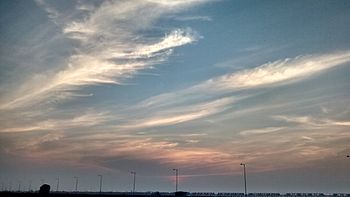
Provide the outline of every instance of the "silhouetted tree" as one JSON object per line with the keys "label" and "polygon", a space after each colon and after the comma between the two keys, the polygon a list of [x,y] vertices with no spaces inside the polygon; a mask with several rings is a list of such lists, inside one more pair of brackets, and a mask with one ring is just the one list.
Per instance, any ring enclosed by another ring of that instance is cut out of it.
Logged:
{"label": "silhouetted tree", "polygon": [[42,194],[49,194],[50,190],[50,185],[46,184],[43,184],[40,188],[39,193]]}

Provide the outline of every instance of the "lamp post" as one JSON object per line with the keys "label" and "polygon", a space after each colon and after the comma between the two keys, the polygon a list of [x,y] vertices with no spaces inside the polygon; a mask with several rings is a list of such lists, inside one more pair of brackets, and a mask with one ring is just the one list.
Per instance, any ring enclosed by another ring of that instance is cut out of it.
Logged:
{"label": "lamp post", "polygon": [[103,176],[102,175],[98,175],[100,178],[100,191],[99,191],[101,194],[102,190],[102,178]]}
{"label": "lamp post", "polygon": [[18,181],[18,192],[22,191],[21,190],[21,181]]}
{"label": "lamp post", "polygon": [[32,181],[30,180],[29,182],[28,191],[31,191]]}
{"label": "lamp post", "polygon": [[79,177],[75,176],[73,177],[75,180],[75,190],[77,193],[78,189],[78,181]]}
{"label": "lamp post", "polygon": [[247,191],[246,176],[246,164],[244,163],[239,164],[242,165],[244,170],[244,184],[245,192],[245,196],[247,196]]}
{"label": "lamp post", "polygon": [[178,170],[177,168],[172,170],[175,171],[175,178],[176,176],[175,185],[175,192],[179,191],[178,190],[178,173],[179,169]]}
{"label": "lamp post", "polygon": [[133,191],[132,189],[133,195],[135,191],[136,177],[136,172],[135,171],[131,171],[131,174],[133,174]]}
{"label": "lamp post", "polygon": [[59,177],[57,177],[56,180],[57,180],[56,191],[60,190],[59,189],[59,180],[60,182]]}

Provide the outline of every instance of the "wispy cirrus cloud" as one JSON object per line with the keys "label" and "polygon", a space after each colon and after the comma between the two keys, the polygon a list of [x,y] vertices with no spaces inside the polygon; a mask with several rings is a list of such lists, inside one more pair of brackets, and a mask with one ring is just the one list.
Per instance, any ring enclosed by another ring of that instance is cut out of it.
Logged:
{"label": "wispy cirrus cloud", "polygon": [[233,104],[235,100],[231,98],[223,98],[212,101],[200,103],[192,105],[185,105],[172,107],[164,109],[159,109],[153,116],[149,114],[147,115],[152,117],[151,118],[136,120],[133,122],[120,126],[123,128],[142,128],[163,126],[172,125],[181,123],[191,121],[209,116],[215,114],[219,113],[229,108],[231,104]]}
{"label": "wispy cirrus cloud", "polygon": [[288,58],[283,60],[279,60],[256,67],[252,69],[248,69],[236,72],[211,79],[202,84],[199,84],[196,88],[214,91],[231,91],[235,90],[253,88],[276,85],[300,81],[326,70],[350,61],[350,51],[343,51],[337,53],[318,55],[311,55],[301,56],[294,58]]}
{"label": "wispy cirrus cloud", "polygon": [[305,80],[317,74],[350,61],[350,51],[343,51],[334,53],[317,55],[307,55],[275,61],[258,66],[254,68],[237,71],[230,74],[226,74],[218,77],[214,77],[206,81],[201,82],[188,88],[172,92],[161,94],[150,98],[142,102],[142,104],[148,106],[155,105],[165,105],[168,103],[181,102],[185,102],[184,99],[188,99],[193,100],[194,98],[209,97],[214,97],[229,93],[234,93],[243,90],[283,85],[300,81]]}
{"label": "wispy cirrus cloud", "polygon": [[[108,83],[121,84],[122,81],[135,75],[139,70],[152,68],[155,65],[166,60],[171,53],[173,48],[188,44],[196,41],[199,37],[194,31],[188,28],[182,29],[176,29],[163,33],[164,37],[150,37],[139,32],[146,30],[151,30],[154,23],[162,16],[168,13],[175,13],[185,8],[201,3],[203,1],[197,1],[189,2],[181,1],[175,2],[151,1],[137,2],[132,1],[128,2],[104,2],[98,7],[93,7],[94,9],[84,9],[84,18],[64,19],[69,21],[64,21],[61,26],[63,38],[76,40],[75,53],[67,57],[65,66],[59,65],[62,69],[50,74],[50,76],[40,77],[40,80],[29,81],[21,91],[16,93],[14,98],[2,103],[1,108],[8,109],[28,106],[35,104],[54,98],[59,100],[63,100],[74,97],[74,91],[79,89],[84,86]],[[44,5],[42,0],[37,3]],[[76,13],[82,10],[77,9]]]}
{"label": "wispy cirrus cloud", "polygon": [[[192,106],[196,106],[204,101],[206,102],[215,101],[223,95],[230,94],[236,94],[232,97],[238,102],[242,102],[253,95],[248,92],[238,93],[239,91],[274,86],[284,85],[307,79],[325,70],[341,65],[346,62],[350,61],[350,53],[347,51],[320,55],[309,55],[275,61],[271,63],[267,63],[257,67],[213,78],[188,88],[151,97],[141,102],[135,106],[135,109],[152,111],[165,112],[161,116],[153,118],[135,121],[140,124],[131,124],[140,127],[146,127],[170,125],[188,121],[204,117],[201,107],[195,107],[196,111],[185,111]],[[282,127],[265,127],[261,129],[254,130],[250,129],[239,132],[243,136],[248,135],[275,132],[284,128]],[[232,109],[232,102],[221,106],[227,109]],[[283,107],[286,103],[273,106],[276,108]],[[178,110],[178,114],[166,110]],[[265,109],[264,106],[260,106],[259,109]],[[327,120],[323,120],[323,123],[326,124]],[[287,102],[295,103],[295,100]],[[339,124],[347,124],[339,122]],[[230,99],[230,96],[225,98]],[[328,125],[332,123],[328,122]],[[217,114],[218,112],[212,113]]]}
{"label": "wispy cirrus cloud", "polygon": [[[305,97],[300,100],[279,95],[273,94],[277,101],[258,94],[271,87],[276,87],[306,80],[350,61],[350,51],[343,51],[326,54],[302,55],[297,57],[277,60],[246,69],[245,65],[239,65],[239,69],[220,76],[211,76],[205,80],[187,88],[151,97],[140,102],[120,102],[118,96],[127,94],[128,98],[140,96],[141,92],[134,94],[113,89],[113,96],[106,87],[102,103],[91,92],[89,86],[122,85],[127,79],[135,77],[141,70],[154,68],[167,60],[174,52],[175,48],[193,43],[201,39],[200,35],[188,27],[167,27],[175,23],[164,23],[169,19],[179,23],[185,21],[211,21],[212,17],[192,15],[179,16],[177,13],[207,1],[197,0],[148,0],[142,1],[95,1],[95,3],[81,1],[68,9],[76,9],[66,17],[48,4],[40,4],[59,31],[49,31],[56,38],[49,41],[54,45],[61,41],[67,42],[62,48],[61,61],[39,65],[43,71],[28,75],[30,79],[18,88],[4,88],[11,96],[1,95],[0,109],[2,113],[0,135],[14,140],[14,144],[5,148],[11,154],[46,162],[49,164],[65,162],[78,166],[105,167],[111,169],[129,168],[132,163],[150,162],[157,168],[166,166],[167,170],[174,166],[189,169],[195,174],[202,167],[202,174],[226,174],[238,172],[240,162],[248,162],[252,171],[274,170],[304,165],[311,161],[335,155],[349,146],[343,142],[350,137],[346,130],[350,122],[332,119],[328,117],[320,118],[309,116],[275,116],[288,108],[296,109],[297,103],[311,99],[299,107],[315,101],[315,94],[293,93],[295,97]],[[49,54],[40,52],[41,46],[30,49],[41,58]],[[263,47],[244,47],[245,53],[263,50]],[[29,38],[45,46],[45,35],[37,39]],[[226,69],[242,60],[225,62]],[[93,108],[93,113],[82,110],[87,106]],[[106,100],[116,105],[102,106]],[[333,133],[325,133],[326,129],[332,129]],[[72,103],[60,103],[73,99]],[[146,85],[141,88],[149,88],[151,84]],[[331,108],[326,111],[331,116]],[[124,166],[119,164],[124,161]],[[147,166],[141,166],[148,170]]]}
{"label": "wispy cirrus cloud", "polygon": [[[348,121],[338,121],[327,118],[297,117],[288,117],[288,122],[297,121],[302,127],[289,124],[283,125],[276,116],[273,120],[268,120],[262,127],[260,122],[252,124],[260,125],[255,128],[241,129],[237,131],[237,139],[232,139],[232,145],[226,145],[230,142],[223,143],[223,147],[218,146],[218,149],[242,161],[246,161],[253,164],[259,162],[260,167],[254,170],[262,171],[267,170],[288,168],[294,165],[307,165],[316,160],[336,155],[338,152],[344,150],[344,143],[341,142],[344,137],[348,137],[339,126],[346,127]],[[208,101],[232,94],[236,99],[235,105],[240,105],[246,98],[250,98],[251,92],[260,88],[264,88],[288,85],[312,78],[321,73],[350,61],[350,53],[346,51],[320,55],[307,55],[289,59],[279,60],[256,67],[216,77],[185,89],[158,95],[145,100],[139,103],[136,107],[153,110],[155,108],[159,110],[174,109],[180,109],[182,110],[190,105],[195,105],[204,101]],[[278,105],[272,104],[268,106],[263,105],[258,108],[263,109],[268,108],[270,113],[277,113],[278,110],[289,105],[293,106],[298,104],[301,100],[292,100],[281,100]],[[338,143],[340,144],[332,148],[327,144],[328,140],[321,140],[319,133],[325,129],[335,128],[339,129],[331,135],[325,133],[321,136],[328,136],[332,143]],[[308,129],[304,130],[307,125],[317,128],[317,132],[313,133],[308,133]],[[166,124],[171,123],[169,116],[161,116],[159,120],[165,120]],[[235,118],[232,118],[232,113],[225,114],[228,120],[235,122]],[[296,158],[303,158],[306,156],[309,158],[302,161],[296,161]],[[229,104],[226,109],[230,109],[233,114],[235,110],[232,111],[233,105]],[[279,164],[271,164],[271,160],[279,160]],[[275,135],[272,133],[283,131],[283,135]],[[231,147],[236,147],[234,151],[227,151]],[[170,114],[171,118],[177,118],[174,114]],[[218,112],[216,117],[221,117]],[[280,147],[279,151],[274,147]],[[284,155],[291,155],[289,158]],[[307,99],[313,100],[315,97]],[[201,140],[199,144],[204,144]],[[298,140],[298,144],[293,142]],[[161,126],[161,124],[157,125],[152,126]],[[311,141],[308,139],[315,139]]]}
{"label": "wispy cirrus cloud", "polygon": [[273,133],[281,130],[285,128],[283,127],[267,127],[265,128],[259,129],[245,130],[240,132],[240,134],[244,136],[251,135],[260,134],[264,134]]}
{"label": "wispy cirrus cloud", "polygon": [[204,21],[212,21],[212,18],[208,16],[179,16],[174,18],[176,19],[174,20],[185,21],[197,21],[195,20]]}
{"label": "wispy cirrus cloud", "polygon": [[[95,134],[91,136],[87,135],[78,135],[72,136],[58,132],[54,133],[49,133],[41,137],[28,139],[27,142],[18,141],[8,152],[12,154],[19,154],[28,159],[35,161],[39,161],[44,163],[63,160],[66,165],[85,167],[95,167],[97,166],[107,168],[111,170],[118,170],[118,166],[108,163],[112,160],[122,162],[126,160],[131,165],[135,162],[146,161],[150,161],[154,162],[158,165],[171,167],[172,166],[182,166],[183,168],[196,170],[205,169],[213,173],[230,169],[237,169],[233,165],[239,162],[229,154],[222,150],[206,147],[182,147],[176,142],[163,139],[158,139],[147,137],[124,136],[116,134],[107,133]],[[198,161],[203,162],[199,168]],[[80,154],[85,151],[85,154]]]}
{"label": "wispy cirrus cloud", "polygon": [[52,6],[44,0],[35,0],[36,3],[44,9],[50,19],[54,20],[58,17],[59,17],[60,14],[58,10],[57,10]]}
{"label": "wispy cirrus cloud", "polygon": [[350,122],[348,121],[333,120],[329,119],[320,118],[316,118],[309,116],[274,116],[273,118],[277,120],[282,120],[290,123],[294,123],[298,124],[307,128],[320,128],[336,126],[350,126]]}
{"label": "wispy cirrus cloud", "polygon": [[[170,27],[162,28],[154,27],[158,20],[164,16],[168,19],[175,16],[181,11],[206,1],[199,0],[187,1],[105,1],[95,5],[78,2],[73,13],[66,17],[43,0],[36,1],[44,9],[60,31],[53,31],[58,39],[51,42],[66,41],[70,52],[64,54],[59,64],[49,64],[42,65],[44,72],[32,74],[32,78],[12,90],[11,94],[5,96],[1,99],[0,110],[11,113],[2,121],[12,120],[0,128],[0,134],[9,136],[15,133],[29,136],[25,143],[14,136],[15,145],[7,148],[9,152],[40,161],[64,160],[69,163],[79,165],[84,156],[80,153],[87,151],[91,153],[88,157],[102,157],[101,161],[105,158],[130,157],[135,159],[152,160],[166,164],[171,157],[171,164],[180,163],[193,167],[198,159],[206,160],[212,166],[219,157],[228,162],[229,155],[214,149],[206,148],[180,148],[176,142],[170,142],[163,139],[152,139],[145,136],[138,138],[134,136],[123,137],[123,132],[115,131],[115,127],[111,128],[113,124],[105,123],[111,120],[116,121],[115,113],[113,118],[107,113],[85,113],[80,110],[72,112],[63,111],[55,112],[55,104],[72,99],[76,99],[93,95],[78,92],[88,86],[106,84],[122,84],[126,79],[134,77],[140,70],[153,68],[158,64],[164,62],[173,52],[174,48],[193,43],[202,38],[195,31],[187,27]],[[138,123],[134,127],[141,130],[145,128],[172,125],[195,120],[215,114],[225,110],[227,105],[234,101],[230,98],[224,98],[213,101],[204,102],[191,106],[164,109],[158,113],[150,112],[150,118],[130,118],[124,127],[134,121]],[[102,125],[99,136],[89,137],[94,127]],[[30,111],[32,116],[24,116],[22,120],[13,120],[13,118]],[[42,45],[46,44],[43,36],[39,39]],[[103,162],[99,162],[98,166],[104,166]],[[154,155],[154,157],[144,157],[147,155]],[[195,137],[189,137],[193,142]],[[128,113],[123,115],[128,118]],[[91,161],[88,165],[97,161]]]}
{"label": "wispy cirrus cloud", "polygon": [[10,133],[23,132],[46,131],[60,131],[67,130],[75,128],[83,128],[95,126],[108,121],[112,118],[106,113],[100,113],[88,112],[83,114],[74,116],[69,118],[62,119],[54,118],[42,120],[34,120],[19,122],[20,123],[11,121],[0,126],[0,133]]}

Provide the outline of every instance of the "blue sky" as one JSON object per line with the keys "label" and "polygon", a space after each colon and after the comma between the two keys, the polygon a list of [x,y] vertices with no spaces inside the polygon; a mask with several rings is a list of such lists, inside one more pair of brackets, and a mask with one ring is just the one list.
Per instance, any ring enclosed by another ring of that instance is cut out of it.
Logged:
{"label": "blue sky", "polygon": [[348,26],[350,1],[218,1],[200,0],[90,1],[60,1],[36,0],[32,1],[1,1],[0,106],[0,155],[1,181],[7,187],[20,183],[27,189],[30,181],[37,188],[42,179],[52,185],[56,184],[56,177],[60,177],[62,190],[74,189],[74,176],[80,176],[80,190],[97,190],[98,180],[97,174],[104,174],[104,190],[130,191],[132,180],[130,171],[137,171],[137,191],[174,191],[173,168],[180,168],[180,189],[188,191],[243,191],[241,162],[247,163],[249,192],[349,192],[350,177],[349,160],[346,156],[350,151],[350,109],[349,105],[350,87],[350,30]]}

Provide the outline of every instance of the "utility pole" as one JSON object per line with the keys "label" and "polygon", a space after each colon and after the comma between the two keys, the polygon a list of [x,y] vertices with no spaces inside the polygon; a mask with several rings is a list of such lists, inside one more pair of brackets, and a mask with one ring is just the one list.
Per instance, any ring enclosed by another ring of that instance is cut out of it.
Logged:
{"label": "utility pole", "polygon": [[135,193],[135,189],[136,179],[136,172],[135,171],[131,171],[131,174],[133,174],[133,191],[132,189],[133,195]]}
{"label": "utility pole", "polygon": [[102,191],[102,178],[103,176],[102,175],[98,175],[100,178],[100,194]]}
{"label": "utility pole", "polygon": [[175,178],[176,176],[175,185],[175,192],[179,191],[178,190],[178,173],[179,169],[177,168],[172,170],[175,171]]}
{"label": "utility pole", "polygon": [[75,190],[77,193],[78,189],[78,181],[79,177],[75,176],[74,175],[75,183]]}
{"label": "utility pole", "polygon": [[246,164],[244,163],[239,164],[242,165],[244,170],[244,184],[245,192],[245,196],[247,196],[247,190],[246,175]]}

